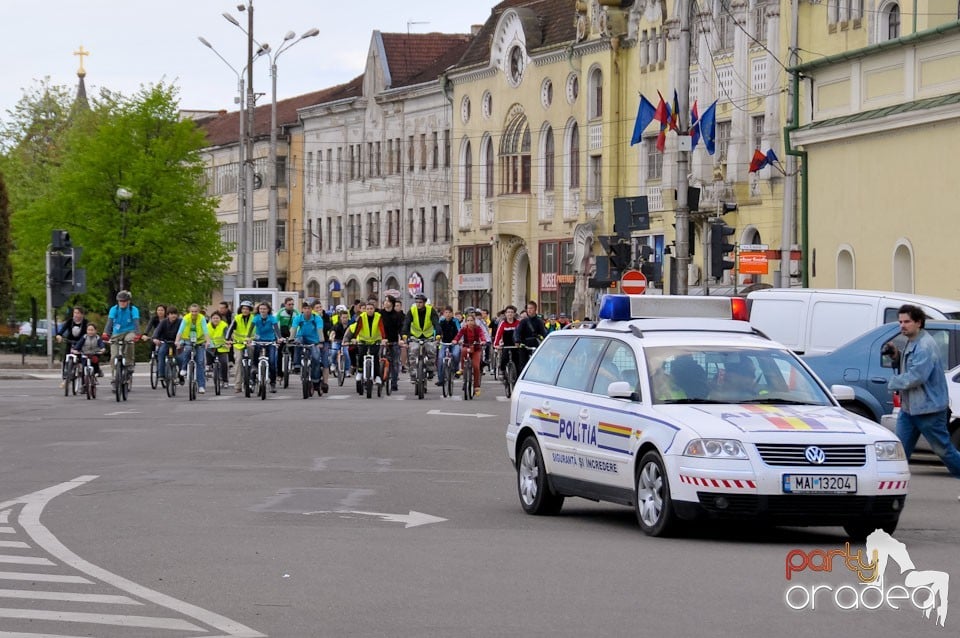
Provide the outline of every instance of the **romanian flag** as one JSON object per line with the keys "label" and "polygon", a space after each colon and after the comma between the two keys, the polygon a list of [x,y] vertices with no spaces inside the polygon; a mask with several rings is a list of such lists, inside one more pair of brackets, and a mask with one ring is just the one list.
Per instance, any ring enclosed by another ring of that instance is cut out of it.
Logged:
{"label": "romanian flag", "polygon": [[759,149],[755,149],[753,157],[750,164],[749,173],[757,172],[768,165],[771,165],[778,161],[778,158],[772,149],[770,149],[764,154]]}
{"label": "romanian flag", "polygon": [[675,88],[673,99],[673,107],[672,112],[670,115],[670,129],[674,131],[679,131],[679,106],[678,95]]}
{"label": "romanian flag", "polygon": [[699,120],[697,101],[695,100],[691,108],[691,121],[690,126],[691,144],[691,151],[695,149],[700,139]]}
{"label": "romanian flag", "polygon": [[657,150],[661,152],[665,151],[665,139],[667,130],[670,128],[671,114],[670,106],[664,100],[658,90],[659,101],[655,112],[654,119],[660,123],[660,131],[657,137],[656,146]]}

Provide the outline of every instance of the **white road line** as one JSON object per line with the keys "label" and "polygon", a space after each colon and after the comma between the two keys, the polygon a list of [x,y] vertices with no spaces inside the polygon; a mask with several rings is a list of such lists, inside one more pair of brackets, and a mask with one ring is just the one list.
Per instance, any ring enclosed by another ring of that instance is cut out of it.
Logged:
{"label": "white road line", "polygon": [[50,620],[62,622],[72,622],[130,627],[192,631],[203,631],[203,629],[184,620],[169,618],[126,615],[100,614],[81,612],[71,612],[23,609],[0,608],[0,618],[10,618],[34,620]]}
{"label": "white road line", "polygon": [[56,564],[45,558],[10,555],[0,555],[0,563],[34,565],[39,565],[52,566]]}
{"label": "white road line", "polygon": [[79,584],[94,584],[92,581],[81,576],[50,574],[19,572],[8,572],[0,571],[0,580],[18,580],[42,582],[49,582]]}
{"label": "white road line", "polygon": [[0,511],[0,524],[5,524],[9,523],[9,517],[10,511],[8,510],[3,510],[5,511]]}
{"label": "white road line", "polygon": [[13,632],[6,632],[0,631],[0,638],[83,638],[83,637],[72,635],[48,634]]}
{"label": "white road line", "polygon": [[0,589],[0,598],[30,599],[75,602],[95,603],[142,606],[144,604],[126,596],[101,594],[83,594],[64,592],[26,590]]}
{"label": "white road line", "polygon": [[19,541],[0,541],[0,548],[9,548],[28,549],[31,547],[29,544]]}
{"label": "white road line", "polygon": [[16,532],[15,528],[9,527],[0,527],[0,533],[15,534]]}
{"label": "white road line", "polygon": [[[223,616],[153,590],[112,573],[81,558],[66,547],[45,527],[40,523],[40,517],[45,506],[54,497],[98,478],[89,474],[1,504],[0,509],[7,508],[19,503],[25,504],[19,515],[19,521],[24,530],[37,545],[51,555],[76,570],[134,596],[174,611],[211,626],[224,633],[226,638],[266,638],[263,634]],[[118,616],[117,618],[136,618],[127,616]],[[190,629],[198,629],[190,624]]]}

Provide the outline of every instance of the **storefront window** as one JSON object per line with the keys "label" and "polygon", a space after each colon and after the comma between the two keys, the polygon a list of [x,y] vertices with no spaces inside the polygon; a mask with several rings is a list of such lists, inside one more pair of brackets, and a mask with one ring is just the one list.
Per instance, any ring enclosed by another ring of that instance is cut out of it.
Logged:
{"label": "storefront window", "polygon": [[561,241],[544,241],[540,243],[539,261],[540,265],[538,294],[541,313],[545,316],[564,312],[569,314],[572,306],[575,284],[572,261],[573,257],[573,240],[563,240]]}

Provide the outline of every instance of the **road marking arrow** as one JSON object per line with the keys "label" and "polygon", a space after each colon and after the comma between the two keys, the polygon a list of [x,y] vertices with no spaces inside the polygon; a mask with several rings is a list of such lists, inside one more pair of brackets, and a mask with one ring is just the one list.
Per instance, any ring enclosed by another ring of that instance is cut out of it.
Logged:
{"label": "road marking arrow", "polygon": [[427,415],[448,416],[470,417],[481,418],[495,417],[496,415],[491,414],[479,413],[455,413],[445,412],[435,409],[428,411]]}
{"label": "road marking arrow", "polygon": [[105,413],[104,417],[105,416],[114,416],[132,414],[138,414],[141,412],[137,411],[115,411],[117,412]]}
{"label": "road marking arrow", "polygon": [[443,522],[447,520],[446,519],[411,510],[408,515],[359,511],[339,510],[331,510],[327,511],[319,511],[305,512],[305,515],[334,514],[350,514],[362,516],[367,516],[378,517],[388,522],[400,522],[405,523],[405,528],[409,528],[429,524]]}

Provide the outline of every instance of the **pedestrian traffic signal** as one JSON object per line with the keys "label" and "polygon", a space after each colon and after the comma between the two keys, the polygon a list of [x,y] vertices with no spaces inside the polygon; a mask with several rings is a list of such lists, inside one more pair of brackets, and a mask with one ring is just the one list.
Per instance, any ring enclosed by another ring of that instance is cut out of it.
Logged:
{"label": "pedestrian traffic signal", "polygon": [[71,247],[71,240],[68,232],[64,230],[52,230],[52,236],[51,243],[53,251],[61,251]]}
{"label": "pedestrian traffic signal", "polygon": [[735,228],[728,226],[723,222],[713,222],[711,225],[711,235],[710,239],[711,249],[710,274],[713,278],[718,279],[722,278],[724,271],[733,269],[735,265],[733,261],[726,259],[726,256],[734,251],[735,247],[732,243],[727,243],[727,238],[735,233]]}

